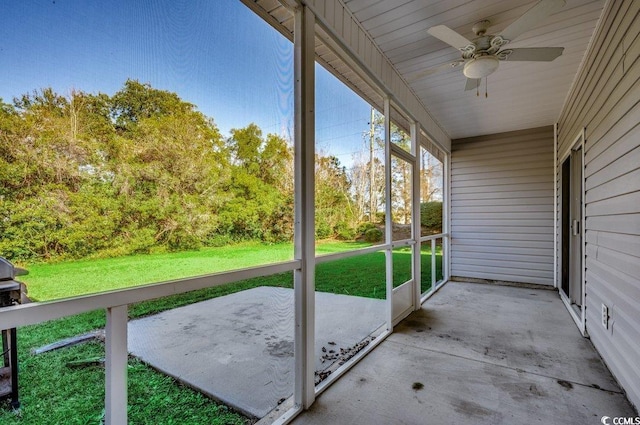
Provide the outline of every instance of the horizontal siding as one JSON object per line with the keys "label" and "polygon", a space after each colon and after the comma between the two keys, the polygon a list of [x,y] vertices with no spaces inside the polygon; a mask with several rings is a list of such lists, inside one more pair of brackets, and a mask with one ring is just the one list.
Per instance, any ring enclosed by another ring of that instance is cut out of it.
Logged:
{"label": "horizontal siding", "polygon": [[[530,247],[542,247],[546,248],[550,246],[552,247],[552,241],[549,241],[548,235],[541,233],[533,233],[527,234],[527,238]],[[512,243],[516,245],[519,244],[522,238],[520,234],[508,233],[501,233],[493,236],[492,240],[500,240],[500,246],[509,246],[509,241],[513,241]],[[465,233],[465,244],[474,244],[474,243],[486,245],[485,241],[486,233],[469,231]]]}
{"label": "horizontal siding", "polygon": [[517,211],[521,208],[539,208],[544,211],[547,208],[551,208],[553,207],[542,204],[535,198],[530,197],[528,198],[506,198],[502,197],[498,199],[485,199],[487,200],[478,199],[474,201],[473,205],[469,205],[464,199],[451,200],[451,205],[456,208],[473,209],[482,209],[486,210],[487,208],[498,211],[511,208],[513,211]]}
{"label": "horizontal siding", "polygon": [[[567,151],[580,130],[585,128],[585,225],[586,327],[593,343],[636,407],[640,407],[640,126],[640,11],[640,2],[631,0],[610,1],[601,18],[601,24],[587,53],[581,72],[577,77],[558,122],[559,132],[559,156]],[[601,307],[604,303],[609,308],[610,320],[608,330],[601,325]]]}
{"label": "horizontal siding", "polygon": [[[548,248],[545,253],[540,253],[540,255],[520,254],[515,253],[509,250],[508,253],[500,253],[500,260],[508,260],[520,263],[544,263],[552,260],[552,256],[548,255]],[[473,261],[480,261],[485,263],[485,260],[493,261],[496,257],[495,252],[466,252],[462,250],[456,253],[456,258],[466,261],[469,261],[471,265]]]}
{"label": "horizontal siding", "polygon": [[476,191],[467,191],[460,189],[457,198],[460,201],[464,201],[472,199],[476,199],[480,201],[487,200],[494,200],[501,203],[507,200],[515,200],[519,198],[523,198],[523,203],[528,201],[525,199],[542,198],[546,198],[550,190],[544,186],[533,190],[517,190],[517,187],[495,187],[494,190],[488,190],[484,192],[480,190]]}
{"label": "horizontal siding", "polygon": [[[470,225],[464,226],[456,225],[457,236],[461,238],[460,240],[464,240],[465,233],[470,232],[484,232],[486,240],[490,243],[495,240],[500,240],[502,234],[506,233],[511,234],[515,234],[520,236],[519,240],[522,245],[526,247],[529,239],[529,236],[533,234],[545,233],[543,228],[539,229],[533,226],[528,227],[501,225],[503,224],[491,226],[483,225],[477,224],[479,225]],[[547,226],[546,229],[552,229],[552,226]]]}
{"label": "horizontal siding", "polygon": [[499,183],[495,181],[489,182],[483,186],[477,187],[454,187],[452,184],[452,189],[454,189],[460,194],[476,194],[487,193],[492,194],[498,192],[507,192],[511,193],[516,192],[522,194],[522,197],[532,197],[539,196],[541,192],[543,196],[547,196],[549,189],[553,190],[553,181],[546,182],[542,183],[538,182],[534,182],[529,184],[523,183],[515,183],[508,179],[501,179]]}
{"label": "horizontal siding", "polygon": [[452,276],[460,277],[553,285],[553,132],[551,127],[542,128],[452,141],[451,174],[451,257]]}

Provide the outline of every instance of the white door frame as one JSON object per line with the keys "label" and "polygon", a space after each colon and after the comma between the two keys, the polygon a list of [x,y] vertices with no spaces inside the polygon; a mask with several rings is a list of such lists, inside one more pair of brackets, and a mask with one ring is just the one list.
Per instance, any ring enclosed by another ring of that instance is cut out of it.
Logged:
{"label": "white door frame", "polygon": [[[586,259],[585,216],[585,203],[586,199],[585,186],[585,148],[586,134],[585,129],[582,129],[569,147],[558,156],[558,160],[556,164],[556,168],[559,178],[558,203],[562,209],[562,165],[572,152],[580,149],[581,153],[581,167],[580,174],[581,190],[580,224],[581,248],[580,263],[581,301],[581,305],[579,314],[572,306],[571,301],[562,289],[560,281],[557,285],[560,296],[575,323],[580,330],[583,336],[587,336],[586,323],[586,279],[585,275]],[[558,255],[556,260],[560,267],[556,266],[556,270],[561,274],[562,265],[564,260],[562,250],[558,248]],[[559,243],[562,247],[563,231],[559,231]],[[558,227],[561,230],[564,224],[560,218]]]}

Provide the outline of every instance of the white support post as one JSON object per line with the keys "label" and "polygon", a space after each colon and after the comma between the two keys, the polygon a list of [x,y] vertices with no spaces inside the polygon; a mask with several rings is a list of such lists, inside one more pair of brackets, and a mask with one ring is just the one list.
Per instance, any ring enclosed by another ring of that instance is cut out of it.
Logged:
{"label": "white support post", "polygon": [[387,308],[387,330],[392,332],[393,326],[393,251],[391,244],[393,240],[392,229],[393,222],[392,217],[391,192],[392,188],[391,183],[391,176],[392,172],[391,167],[391,144],[390,127],[391,123],[390,106],[389,98],[384,98],[384,135],[385,157],[385,241],[390,247],[385,251],[386,265],[386,286]]}
{"label": "white support post", "polygon": [[443,258],[443,275],[444,281],[448,281],[451,277],[451,242],[452,238],[451,229],[451,184],[450,186],[451,178],[451,153],[446,153],[443,163],[443,186],[443,231],[447,236],[443,237],[442,247],[443,251],[442,260]]}
{"label": "white support post", "polygon": [[415,157],[413,164],[412,195],[412,205],[413,209],[412,218],[412,238],[415,242],[412,251],[413,257],[413,268],[412,272],[414,285],[414,299],[413,304],[416,311],[421,308],[421,244],[420,240],[421,234],[420,203],[421,198],[420,189],[420,175],[421,163],[420,146],[418,138],[419,130],[419,123],[412,122],[410,127],[412,151]]}
{"label": "white support post", "polygon": [[105,343],[105,425],[127,425],[127,361],[128,357],[127,344],[127,305],[108,308],[106,312]]}
{"label": "white support post", "polygon": [[553,203],[554,203],[554,247],[553,249],[554,257],[553,268],[554,266],[553,277],[554,288],[558,288],[558,123],[554,123],[554,166],[553,173],[554,195]]}
{"label": "white support post", "polygon": [[431,240],[431,288],[435,288],[436,286],[436,240],[435,238]]}
{"label": "white support post", "polygon": [[314,354],[315,316],[315,140],[315,28],[315,17],[308,7],[302,6],[296,9],[294,38],[295,110],[295,138],[294,143],[295,159],[295,204],[294,253],[295,259],[301,261],[301,268],[294,272],[295,332],[294,354],[295,365],[294,403],[307,410],[315,400],[315,384],[314,380],[315,364]]}

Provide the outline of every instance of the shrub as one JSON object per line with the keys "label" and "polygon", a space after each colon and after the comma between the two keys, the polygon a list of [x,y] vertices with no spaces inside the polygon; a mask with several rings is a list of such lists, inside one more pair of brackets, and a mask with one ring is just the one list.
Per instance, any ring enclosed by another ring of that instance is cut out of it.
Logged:
{"label": "shrub", "polygon": [[316,232],[316,238],[319,239],[325,239],[331,236],[332,234],[332,230],[329,224],[324,221],[318,221],[316,225],[315,234]]}
{"label": "shrub", "polygon": [[234,241],[229,235],[223,234],[217,234],[213,234],[208,236],[206,240],[205,245],[211,247],[220,247],[230,245],[234,243]]}
{"label": "shrub", "polygon": [[357,228],[357,233],[363,235],[364,235],[365,232],[370,229],[376,228],[375,224],[374,224],[370,222],[363,222],[365,223],[360,223]]}
{"label": "shrub", "polygon": [[372,243],[379,242],[382,240],[383,235],[382,231],[377,228],[370,228],[364,233],[365,241],[368,242]]}
{"label": "shrub", "polygon": [[438,233],[442,232],[442,201],[433,201],[431,202],[427,202],[421,203],[420,208],[420,218],[422,227],[435,232]]}
{"label": "shrub", "polygon": [[151,250],[156,244],[153,230],[148,228],[137,229],[133,235],[126,243],[129,248],[129,252],[132,254],[148,254]]}
{"label": "shrub", "polygon": [[334,228],[334,232],[337,238],[341,240],[353,240],[356,235],[356,231],[345,222],[341,220]]}

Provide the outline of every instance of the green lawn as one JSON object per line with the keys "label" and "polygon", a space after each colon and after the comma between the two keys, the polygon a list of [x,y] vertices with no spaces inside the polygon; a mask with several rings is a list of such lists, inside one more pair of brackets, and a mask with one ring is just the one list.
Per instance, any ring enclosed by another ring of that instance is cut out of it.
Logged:
{"label": "green lawn", "polygon": [[[293,247],[289,244],[266,245],[257,243],[244,243],[235,245],[192,251],[120,257],[103,259],[72,261],[49,264],[24,265],[30,273],[22,279],[28,284],[29,296],[35,301],[43,301],[129,287],[133,286],[286,261],[293,258]],[[364,255],[317,265],[316,288],[320,291],[379,298],[385,298],[385,266],[384,251]],[[185,298],[186,302],[176,301],[182,305],[200,299],[205,299],[262,285],[291,287],[291,277],[271,276],[232,284],[180,296]],[[394,287],[404,282],[411,277],[411,257],[409,248],[396,248],[393,254],[393,269]],[[369,245],[362,243],[330,241],[316,246],[317,255],[327,254],[362,248]],[[430,287],[431,261],[430,248],[424,245],[422,253],[423,292]],[[441,250],[437,249],[437,276],[442,277]],[[177,298],[170,298],[170,303],[175,302]]]}
{"label": "green lawn", "polygon": [[183,252],[129,256],[113,258],[73,261],[50,264],[41,264],[27,265],[30,274],[22,279],[28,284],[29,296],[36,300],[48,300],[108,290],[124,288],[132,286],[212,273],[289,260],[293,258],[293,251],[290,244],[282,244],[267,246],[256,243],[245,243],[236,245]]}
{"label": "green lawn", "polygon": [[[258,243],[242,243],[229,246],[182,252],[129,256],[113,258],[72,261],[49,264],[41,263],[23,265],[30,273],[22,279],[28,284],[29,296],[34,300],[42,301],[128,287],[138,285],[219,272],[285,261],[293,259],[293,246],[289,244],[266,245]],[[369,246],[363,243],[330,241],[317,246],[317,255],[339,252]]]}
{"label": "green lawn", "polygon": [[[19,329],[20,386],[22,407],[20,417],[6,410],[0,410],[0,424],[88,424],[99,423],[104,401],[104,370],[100,367],[74,369],[67,366],[68,361],[104,356],[104,345],[97,343],[85,344],[35,356],[30,354],[31,349],[60,339],[103,327],[105,322],[105,311],[96,311]],[[143,255],[117,258],[45,264],[25,265],[31,273],[23,279],[29,284],[29,295],[40,301],[106,290],[288,260],[293,257],[292,245],[266,245],[246,243],[232,246],[177,253]],[[246,419],[133,359],[129,363],[129,416],[131,424],[238,424],[245,423]],[[370,254],[319,264],[316,271],[316,289],[320,291],[385,299],[385,252],[375,252]],[[293,287],[293,273],[289,272],[271,276],[251,279],[129,306],[129,316],[133,318],[259,286]],[[393,251],[394,285],[402,284],[410,275],[411,265],[410,249],[402,248]],[[328,242],[317,246],[317,255],[359,248],[367,245],[342,242]],[[431,258],[430,251],[423,251],[422,260],[423,275],[430,276]],[[438,273],[442,264],[438,261]]]}

